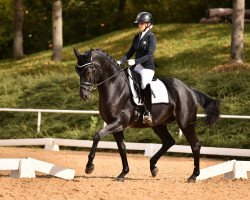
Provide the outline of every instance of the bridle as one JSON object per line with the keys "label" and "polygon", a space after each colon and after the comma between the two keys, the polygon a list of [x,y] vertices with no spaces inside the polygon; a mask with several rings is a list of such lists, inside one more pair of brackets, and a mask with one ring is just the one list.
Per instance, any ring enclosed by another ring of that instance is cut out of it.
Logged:
{"label": "bridle", "polygon": [[[78,75],[81,76],[87,68],[92,68],[93,74],[93,81],[91,82],[84,81],[84,82],[80,84],[80,87],[90,92],[91,92],[99,86],[103,84],[107,81],[116,76],[120,74],[120,72],[125,70],[127,68],[124,68],[118,71],[118,72],[111,76],[106,79],[105,80],[98,83],[96,81],[96,69],[101,72],[99,73],[102,74],[102,69],[97,66],[93,60],[92,62],[92,58],[91,56],[91,61],[85,64],[81,65],[76,64],[75,68]],[[80,68],[84,68],[83,67],[85,68],[80,72],[76,69]]]}

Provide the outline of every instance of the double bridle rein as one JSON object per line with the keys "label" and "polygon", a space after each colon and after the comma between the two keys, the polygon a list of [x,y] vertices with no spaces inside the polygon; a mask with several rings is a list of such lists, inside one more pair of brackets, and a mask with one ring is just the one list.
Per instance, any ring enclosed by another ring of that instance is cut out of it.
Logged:
{"label": "double bridle rein", "polygon": [[[92,68],[92,69],[94,73],[93,75],[94,79],[93,80],[95,81],[90,82],[84,81],[81,85],[80,83],[80,87],[90,92],[91,92],[99,86],[103,84],[114,77],[120,74],[120,72],[125,70],[126,68],[119,70],[118,72],[107,78],[105,80],[98,83],[96,83],[96,68],[102,75],[102,69],[96,66],[95,62],[93,61],[91,56],[91,61],[85,64],[81,65],[76,64],[75,68],[78,75],[82,75],[84,71],[88,68]],[[81,73],[76,69],[80,68],[84,68]]]}

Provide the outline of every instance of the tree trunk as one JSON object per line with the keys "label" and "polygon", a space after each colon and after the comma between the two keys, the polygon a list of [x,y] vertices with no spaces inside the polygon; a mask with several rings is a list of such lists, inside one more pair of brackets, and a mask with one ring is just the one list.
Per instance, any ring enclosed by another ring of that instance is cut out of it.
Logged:
{"label": "tree trunk", "polygon": [[[230,16],[233,15],[233,9],[229,8],[211,8],[213,9],[208,9],[208,13],[209,17],[208,15],[209,18],[216,17]],[[245,19],[250,19],[250,9],[245,9]]]}
{"label": "tree trunk", "polygon": [[231,52],[230,61],[232,62],[239,63],[243,63],[243,59],[244,35],[243,36],[244,30],[244,20],[245,4],[245,0],[233,0],[233,21],[232,26],[231,45]]}
{"label": "tree trunk", "polygon": [[62,17],[62,4],[61,0],[54,0],[53,2],[52,27],[52,32],[53,36],[52,37],[52,41],[53,51],[52,60],[56,61],[60,61],[62,60],[62,56],[63,38],[63,34],[62,30],[63,26]]}
{"label": "tree trunk", "polygon": [[15,59],[19,59],[23,57],[23,7],[22,0],[13,0],[14,13],[13,18],[13,27],[14,35],[13,52],[13,58]]}
{"label": "tree trunk", "polygon": [[126,0],[119,0],[119,3],[118,8],[116,14],[115,23],[115,27],[119,29],[122,28],[123,24],[122,22],[124,17],[125,17],[124,14],[124,12],[126,4]]}
{"label": "tree trunk", "polygon": [[119,3],[118,11],[120,12],[124,12],[126,1],[127,0],[120,0]]}

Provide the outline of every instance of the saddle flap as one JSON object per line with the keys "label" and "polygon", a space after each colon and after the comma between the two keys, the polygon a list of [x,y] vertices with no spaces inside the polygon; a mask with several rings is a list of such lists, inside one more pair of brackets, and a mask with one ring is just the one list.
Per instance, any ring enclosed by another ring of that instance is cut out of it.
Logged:
{"label": "saddle flap", "polygon": [[[150,84],[152,92],[152,104],[167,103],[169,103],[169,99],[167,89],[163,82],[160,80],[156,78],[155,82],[154,79]],[[140,76],[139,73],[135,72],[128,68],[127,71],[129,83],[129,85],[132,97],[133,102],[137,105],[144,105],[142,102],[140,88],[141,82],[138,80],[140,80]]]}

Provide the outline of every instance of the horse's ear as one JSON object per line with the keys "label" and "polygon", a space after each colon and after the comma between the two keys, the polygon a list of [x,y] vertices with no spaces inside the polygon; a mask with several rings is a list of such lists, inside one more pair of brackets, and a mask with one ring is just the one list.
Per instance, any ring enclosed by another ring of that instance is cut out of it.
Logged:
{"label": "horse's ear", "polygon": [[80,55],[79,51],[74,47],[73,46],[75,56],[78,58]]}

